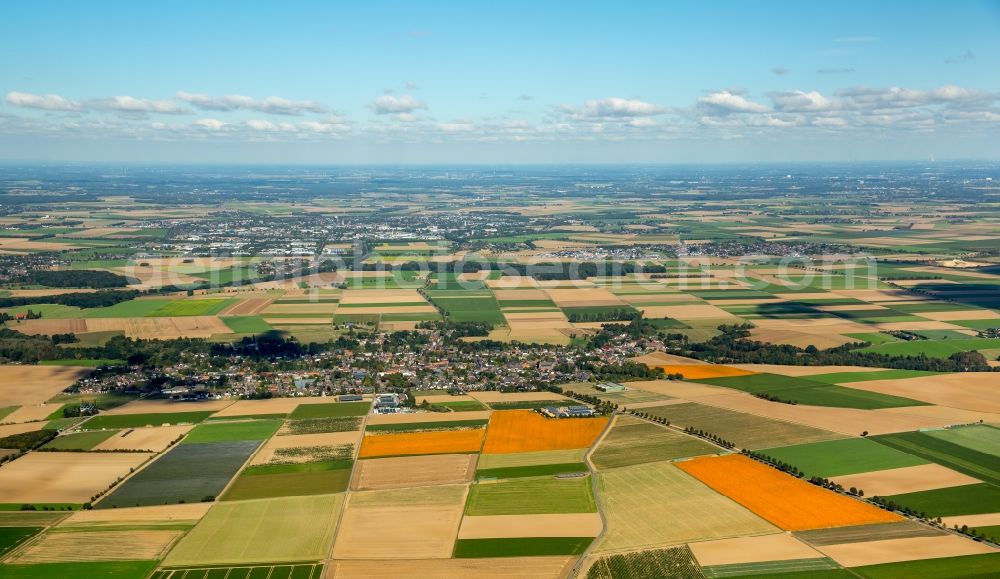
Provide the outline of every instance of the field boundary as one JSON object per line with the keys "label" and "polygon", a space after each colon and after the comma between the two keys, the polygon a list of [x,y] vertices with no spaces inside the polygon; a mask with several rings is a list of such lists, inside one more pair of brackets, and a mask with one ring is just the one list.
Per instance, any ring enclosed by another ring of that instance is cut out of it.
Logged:
{"label": "field boundary", "polygon": [[358,467],[359,457],[362,442],[365,435],[368,420],[371,415],[370,407],[361,420],[360,429],[360,435],[357,442],[354,446],[350,476],[348,485],[344,492],[343,501],[337,517],[336,525],[334,526],[333,539],[329,545],[326,557],[322,561],[325,574],[329,568],[330,564],[334,561],[333,552],[340,534],[343,520],[348,507],[353,485],[349,482],[353,480],[355,475],[355,471]]}
{"label": "field boundary", "polygon": [[607,530],[607,521],[602,506],[598,491],[598,479],[596,469],[591,459],[592,455],[610,432],[613,426],[617,421],[620,415],[616,413],[606,423],[604,429],[588,450],[584,457],[584,462],[588,465],[591,490],[593,494],[597,512],[600,517],[602,526],[601,532],[589,543],[586,549],[579,557],[570,572],[570,577],[577,577],[583,569],[582,567],[587,560],[592,550]]}

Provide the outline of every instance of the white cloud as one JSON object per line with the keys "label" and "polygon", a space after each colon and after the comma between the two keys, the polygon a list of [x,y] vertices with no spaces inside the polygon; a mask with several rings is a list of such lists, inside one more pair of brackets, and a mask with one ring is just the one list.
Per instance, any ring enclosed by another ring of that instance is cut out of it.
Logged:
{"label": "white cloud", "polygon": [[883,108],[908,108],[938,104],[981,104],[993,102],[1000,98],[998,94],[969,89],[953,85],[948,85],[928,90],[909,89],[898,87],[880,88],[856,87],[842,90],[837,92],[837,96],[841,98],[849,108],[861,110]]}
{"label": "white cloud", "polygon": [[351,127],[340,118],[332,118],[325,121],[306,121],[299,123],[299,128],[304,131],[317,134],[341,134],[350,132]]}
{"label": "white cloud", "polygon": [[412,113],[415,111],[428,108],[426,104],[408,95],[402,95],[398,97],[391,95],[381,95],[373,100],[368,107],[376,114],[382,115],[387,114]]}
{"label": "white cloud", "polygon": [[441,123],[437,123],[437,128],[443,132],[452,133],[470,132],[476,129],[475,124],[470,121],[459,121],[461,122]]}
{"label": "white cloud", "polygon": [[586,101],[583,106],[573,110],[577,116],[593,118],[628,118],[650,116],[661,114],[667,109],[641,100],[611,97],[602,99]]}
{"label": "white cloud", "polygon": [[95,100],[90,103],[94,108],[122,113],[139,114],[153,113],[158,114],[184,114],[188,111],[173,101],[141,99],[125,95]]}
{"label": "white cloud", "polygon": [[812,125],[824,127],[840,127],[847,126],[848,122],[846,119],[838,117],[819,117],[812,120]]}
{"label": "white cloud", "polygon": [[81,103],[67,99],[59,95],[53,94],[40,95],[15,91],[11,91],[7,93],[5,100],[7,104],[18,107],[40,109],[54,111],[77,111],[83,108]]}
{"label": "white cloud", "polygon": [[806,92],[799,90],[788,92],[775,92],[768,95],[771,99],[776,109],[782,111],[822,111],[831,109],[833,105],[829,100],[817,91]]}
{"label": "white cloud", "polygon": [[261,100],[257,100],[251,97],[237,94],[215,97],[204,94],[191,93],[179,91],[176,97],[200,109],[225,112],[233,111],[242,109],[277,115],[300,115],[308,112],[315,113],[325,113],[329,109],[313,100],[295,101],[275,96],[271,96]]}
{"label": "white cloud", "polygon": [[698,98],[698,105],[721,114],[736,113],[760,113],[769,111],[768,107],[754,102],[747,99],[741,95],[727,90],[711,92],[704,96]]}
{"label": "white cloud", "polygon": [[246,120],[246,126],[256,131],[267,132],[295,132],[295,126],[289,123],[277,123],[265,120],[257,119]]}
{"label": "white cloud", "polygon": [[213,130],[220,130],[227,124],[222,121],[217,119],[211,118],[204,118],[194,122],[195,125],[206,129]]}

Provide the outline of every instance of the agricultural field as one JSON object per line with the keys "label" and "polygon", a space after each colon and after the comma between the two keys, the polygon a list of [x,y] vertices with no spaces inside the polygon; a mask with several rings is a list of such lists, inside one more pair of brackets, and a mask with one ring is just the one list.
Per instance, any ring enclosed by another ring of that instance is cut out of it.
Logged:
{"label": "agricultural field", "polygon": [[678,463],[678,468],[693,476],[710,487],[737,502],[782,529],[790,531],[901,520],[898,516],[861,502],[817,487],[787,474],[781,473],[741,455],[728,455],[717,457],[704,457]]}
{"label": "agricultural field", "polygon": [[505,453],[584,448],[592,445],[605,428],[608,422],[607,418],[579,418],[567,420],[551,420],[531,411],[519,410],[493,412],[491,417],[483,450],[484,453]]}
{"label": "agricultural field", "polygon": [[339,579],[392,579],[406,575],[439,579],[463,579],[470,576],[491,579],[518,577],[529,579],[544,579],[567,576],[572,570],[577,558],[564,556],[545,557],[541,556],[521,557],[457,559],[349,560],[332,560],[328,567],[328,577]]}
{"label": "agricultural field", "polygon": [[577,513],[596,512],[597,508],[593,494],[589,477],[579,476],[568,478],[546,477],[522,477],[492,482],[481,482],[471,486],[465,512],[470,516],[566,513]]}
{"label": "agricultural field", "polygon": [[[94,495],[105,490],[120,479],[128,475],[130,470],[138,467],[151,457],[151,453],[139,453],[32,452],[0,468],[0,496],[4,503],[58,503],[81,504],[90,502]],[[44,485],[39,485],[37,481],[46,481]]]}
{"label": "agricultural field", "polygon": [[753,394],[766,394],[799,404],[865,409],[893,408],[924,405],[927,403],[901,397],[847,387],[816,382],[806,378],[762,373],[731,377],[698,379],[697,382],[735,389]]}
{"label": "agricultural field", "polygon": [[722,449],[704,441],[645,421],[625,416],[616,418],[609,433],[602,440],[591,458],[596,468],[605,469],[659,461],[717,453]]}
{"label": "agricultural field", "polygon": [[[776,532],[776,527],[724,496],[716,493],[669,462],[657,462],[607,470],[597,473],[596,495],[601,504],[606,522],[606,530],[596,542],[596,552],[629,551],[696,541]],[[665,519],[670,521],[670,525],[663,525]],[[649,497],[660,497],[653,502]]]}
{"label": "agricultural field", "polygon": [[803,425],[717,407],[685,402],[684,403],[644,408],[642,412],[668,420],[671,424],[685,428],[689,427],[712,433],[732,442],[739,447],[751,449],[767,448],[842,438],[839,434]]}
{"label": "agricultural field", "polygon": [[335,459],[331,460],[296,463],[282,463],[250,466],[245,469],[220,498],[224,501],[237,501],[278,497],[319,495],[342,492],[347,489],[351,475],[352,462],[348,459]]}
{"label": "agricultural field", "polygon": [[[0,368],[0,577],[93,579],[554,578],[691,577],[827,578],[993,577],[1000,574],[1000,410],[996,390],[1000,353],[1000,221],[990,163],[959,173],[951,164],[936,162],[914,177],[891,167],[838,174],[749,168],[739,176],[644,167],[641,177],[603,168],[579,179],[540,173],[430,170],[408,184],[405,169],[320,171],[300,183],[292,172],[214,177],[211,188],[161,180],[138,170],[68,179],[42,196],[54,169],[38,167],[30,178],[8,178],[0,231],[0,313],[7,314]],[[597,417],[549,419],[535,410],[582,404],[594,407]],[[803,475],[797,478],[738,452],[745,447]],[[839,493],[808,481],[813,476],[863,493]],[[965,525],[986,537],[974,540],[953,529]],[[623,383],[625,391],[600,392],[601,383]],[[93,401],[97,416],[72,416]],[[916,195],[933,185],[933,200]]]}
{"label": "agricultural field", "polygon": [[466,453],[478,453],[482,446],[486,430],[478,428],[453,430],[366,434],[362,441],[359,457],[364,459],[371,458],[413,455]]}
{"label": "agricultural field", "polygon": [[625,554],[605,556],[593,562],[586,575],[586,579],[613,579],[629,577],[675,577],[679,579],[699,579],[705,576],[688,547],[673,547],[669,548],[641,551]]}
{"label": "agricultural field", "polygon": [[476,456],[471,454],[435,455],[371,459],[360,461],[354,471],[354,476],[350,487],[355,490],[377,490],[435,485],[467,483],[471,481],[475,472]]}
{"label": "agricultural field", "polygon": [[96,504],[95,508],[114,508],[186,502],[199,502],[219,494],[261,443],[255,440],[228,442],[209,442],[197,444],[179,444],[119,485],[108,495]]}
{"label": "agricultural field", "polygon": [[158,569],[149,579],[215,579],[219,577],[230,579],[323,579],[323,564],[314,564],[227,566],[197,567],[185,567],[173,569]]}
{"label": "agricultural field", "polygon": [[808,477],[816,476],[827,478],[873,471],[908,467],[929,464],[926,460],[894,449],[865,438],[847,438],[843,439],[760,450],[763,455],[796,466]]}
{"label": "agricultural field", "polygon": [[92,418],[82,425],[80,429],[91,430],[121,429],[130,428],[138,428],[167,425],[186,424],[195,424],[201,422],[213,413],[212,411],[194,411],[190,412],[161,412],[146,414],[137,414],[99,415]]}
{"label": "agricultural field", "polygon": [[900,451],[905,452],[994,485],[1000,485],[1000,458],[996,455],[980,451],[948,440],[947,436],[933,436],[925,432],[906,432],[879,436],[871,438],[878,443]]}
{"label": "agricultural field", "polygon": [[317,496],[276,498],[260,500],[225,502],[214,505],[200,522],[172,549],[162,563],[167,566],[244,564],[262,561],[279,562],[296,562],[324,559],[333,540],[338,517],[343,504],[343,494],[330,494]]}
{"label": "agricultural field", "polygon": [[[332,552],[334,559],[446,559],[452,556],[454,540],[457,535],[468,490],[467,485],[438,485],[407,489],[364,491],[351,492],[347,502]],[[393,544],[393,549],[386,551],[384,544]]]}

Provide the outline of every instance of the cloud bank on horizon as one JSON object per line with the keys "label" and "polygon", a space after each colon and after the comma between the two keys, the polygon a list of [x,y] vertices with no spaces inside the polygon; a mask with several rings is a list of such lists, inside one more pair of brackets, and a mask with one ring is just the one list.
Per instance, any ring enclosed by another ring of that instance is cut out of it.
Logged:
{"label": "cloud bank on horizon", "polygon": [[[795,5],[776,4],[754,10],[758,23],[743,18],[732,5],[643,6],[665,18],[661,35],[649,21],[609,15],[599,37],[585,34],[601,23],[592,9],[526,24],[501,11],[493,21],[409,13],[402,4],[391,18],[356,6],[307,34],[317,19],[259,13],[248,19],[244,33],[269,29],[262,46],[224,47],[224,40],[190,35],[182,51],[203,55],[200,60],[187,60],[170,41],[186,28],[176,16],[158,15],[147,38],[127,56],[120,51],[137,40],[136,33],[103,23],[105,35],[90,45],[71,45],[87,31],[69,26],[108,14],[64,14],[46,34],[64,31],[63,41],[32,51],[20,42],[54,19],[43,14],[46,2],[10,9],[20,16],[0,25],[0,50],[16,56],[0,83],[0,159],[242,161],[289,160],[283,150],[306,162],[503,162],[511,160],[538,160],[614,162],[772,160],[782,154],[790,160],[950,157],[1000,158],[1000,78],[995,73],[1000,52],[1000,3],[967,3],[962,10],[932,4],[902,16],[890,6],[844,3],[834,19]],[[772,37],[757,12],[773,12],[784,37]],[[717,23],[695,35],[675,25],[684,21]],[[927,30],[938,33],[933,49],[917,42]],[[539,39],[529,33],[547,22],[549,38]],[[297,32],[269,26],[298,25]]]}

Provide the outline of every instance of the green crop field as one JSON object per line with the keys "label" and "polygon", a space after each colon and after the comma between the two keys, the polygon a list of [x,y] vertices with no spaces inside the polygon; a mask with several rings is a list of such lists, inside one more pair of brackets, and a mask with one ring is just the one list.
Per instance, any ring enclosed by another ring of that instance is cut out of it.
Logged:
{"label": "green crop field", "polygon": [[895,495],[882,498],[924,513],[929,517],[982,514],[1000,512],[1000,488],[989,483],[982,483]]}
{"label": "green crop field", "polygon": [[44,529],[40,527],[27,527],[5,526],[0,526],[0,559],[2,559],[6,554],[25,541],[34,536]]}
{"label": "green crop field", "polygon": [[925,435],[980,452],[989,455],[995,456],[1000,455],[1000,428],[989,425],[975,425],[971,426],[963,426],[940,430],[933,430],[923,431]]}
{"label": "green crop field", "polygon": [[98,503],[94,508],[106,508],[157,505],[184,502],[199,502],[210,497],[216,497],[225,487],[259,445],[259,441],[238,441],[180,445],[174,447],[118,486]]}
{"label": "green crop field", "polygon": [[168,303],[153,311],[148,315],[154,317],[199,316],[209,316],[214,315],[220,312],[237,301],[235,298],[206,298],[192,299],[175,300]]}
{"label": "green crop field", "polygon": [[810,381],[828,384],[839,384],[877,380],[893,380],[935,375],[935,372],[908,370],[882,370],[884,371],[864,372],[843,372],[826,374],[822,374],[809,376]]}
{"label": "green crop field", "polygon": [[472,485],[465,511],[467,515],[495,515],[597,512],[589,476],[562,479],[551,477],[525,478],[506,480],[494,483]]}
{"label": "green crop field", "polygon": [[321,579],[323,575],[323,564],[318,563],[314,564],[288,565],[265,565],[222,567],[163,569],[157,570],[149,579]]}
{"label": "green crop field", "polygon": [[325,559],[329,550],[343,503],[342,494],[317,495],[234,502],[222,502],[214,506],[205,516],[170,552],[163,563],[168,566],[237,564],[263,561],[278,562],[296,562]]}
{"label": "green crop field", "polygon": [[676,547],[613,555],[597,559],[588,571],[586,579],[636,579],[660,577],[669,577],[679,579],[698,579],[705,577],[699,565],[687,546]]}
{"label": "green crop field", "polygon": [[858,473],[928,464],[926,460],[864,438],[846,438],[838,440],[827,441],[761,450],[762,454],[798,467],[808,476],[831,477]]}
{"label": "green crop field", "polygon": [[182,445],[219,442],[244,441],[256,441],[265,440],[275,434],[282,424],[282,420],[270,419],[263,420],[227,421],[202,423],[189,432],[182,441]]}
{"label": "green crop field", "polygon": [[101,431],[91,431],[67,434],[59,436],[42,447],[49,450],[89,450],[118,433],[114,430],[103,430]]}
{"label": "green crop field", "polygon": [[118,579],[146,579],[156,566],[156,561],[109,561],[101,562],[43,563],[39,564],[0,564],[0,577],[7,579],[95,579],[99,578]]}
{"label": "green crop field", "polygon": [[120,366],[125,364],[125,361],[120,359],[96,359],[74,358],[65,358],[67,359],[47,360],[39,361],[39,365],[54,366],[81,366],[88,367],[111,366]]}
{"label": "green crop field", "polygon": [[673,424],[683,427],[691,427],[712,433],[732,442],[741,448],[756,449],[843,438],[843,435],[815,428],[724,409],[693,403],[683,403],[655,407],[645,408],[641,412],[664,418]]}
{"label": "green crop field", "polygon": [[555,304],[555,303],[548,299],[508,299],[504,300],[497,300],[501,307],[506,309],[511,308],[541,308],[558,309]]}
{"label": "green crop field", "polygon": [[956,353],[974,350],[995,349],[1000,348],[1000,339],[967,338],[967,339],[935,340],[918,340],[895,342],[866,348],[863,350],[882,354],[898,356],[914,356],[923,354],[929,357],[940,358],[946,358]]}
{"label": "green crop field", "polygon": [[267,465],[263,466],[251,466],[244,470],[228,489],[221,500],[230,501],[290,496],[301,496],[337,493],[345,491],[350,481],[353,463],[347,459],[311,463]]}
{"label": "green crop field", "polygon": [[692,381],[737,389],[754,394],[768,394],[786,400],[809,405],[864,409],[872,409],[927,405],[927,403],[905,398],[817,382],[803,378],[763,373],[751,375],[720,378],[698,379]]}
{"label": "green crop field", "polygon": [[256,315],[254,316],[245,316],[223,317],[221,319],[234,333],[243,334],[252,334],[270,332],[273,328],[265,322],[261,316]]}
{"label": "green crop field", "polygon": [[306,404],[299,404],[295,409],[288,417],[292,419],[330,418],[339,417],[364,416],[371,407],[371,402],[342,402],[340,403]]}
{"label": "green crop field", "polygon": [[127,414],[111,415],[101,414],[86,421],[81,428],[89,430],[106,429],[138,428],[148,426],[152,426],[200,423],[215,412],[213,411],[193,411],[187,412],[150,413],[146,414]]}
{"label": "green crop field", "polygon": [[[462,294],[461,290],[452,291],[444,290],[442,291],[431,291],[427,292],[433,304],[441,309],[446,313],[449,320],[454,322],[473,321],[484,321],[503,326],[505,320],[498,304],[491,294],[487,293],[482,297],[457,297]],[[454,298],[450,294],[458,294]]]}
{"label": "green crop field", "polygon": [[1000,456],[988,454],[935,437],[923,432],[907,432],[870,437],[870,439],[885,445],[939,464],[992,484],[1000,485]]}
{"label": "green crop field", "polygon": [[700,439],[677,432],[668,428],[630,417],[619,416],[611,430],[600,443],[591,458],[596,468],[603,469],[613,468],[649,462],[718,453],[721,449]]}
{"label": "green crop field", "polygon": [[533,537],[531,538],[474,539],[459,539],[455,541],[454,557],[458,559],[467,558],[547,556],[568,555],[578,555],[584,553],[594,539],[590,537]]}
{"label": "green crop field", "polygon": [[82,310],[83,315],[73,317],[93,318],[142,317],[150,316],[156,311],[162,307],[169,304],[174,300],[166,299],[149,299],[143,298],[121,302],[112,306],[99,308],[95,308]]}
{"label": "green crop field", "polygon": [[866,579],[912,579],[918,577],[941,579],[988,579],[995,578],[1000,567],[1000,553],[991,553],[987,554],[919,560],[896,563],[857,567],[850,569],[856,574]]}
{"label": "green crop field", "polygon": [[477,470],[476,475],[479,479],[504,479],[530,477],[549,476],[561,474],[582,473],[590,472],[586,463],[578,462],[577,463],[545,464],[499,468],[483,469]]}
{"label": "green crop field", "polygon": [[433,406],[446,408],[454,412],[482,411],[486,409],[486,407],[478,401],[472,400],[470,401],[460,401],[442,402],[434,403]]}

